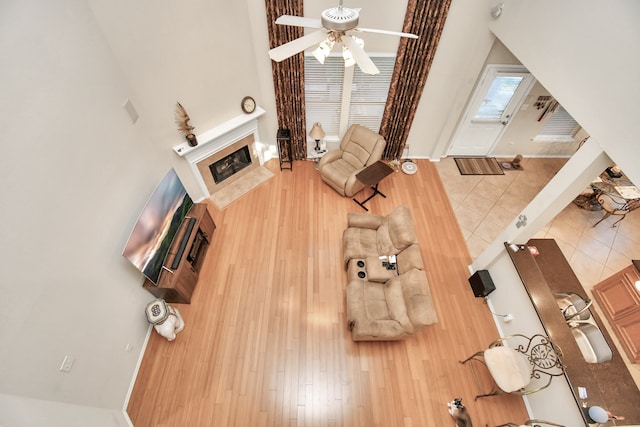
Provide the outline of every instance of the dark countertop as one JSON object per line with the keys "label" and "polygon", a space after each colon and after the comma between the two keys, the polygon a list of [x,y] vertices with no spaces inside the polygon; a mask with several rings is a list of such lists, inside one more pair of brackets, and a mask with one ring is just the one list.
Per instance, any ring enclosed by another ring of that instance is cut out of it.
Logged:
{"label": "dark countertop", "polygon": [[[617,421],[617,425],[640,424],[640,392],[612,340],[595,310],[590,311],[610,346],[613,353],[612,361],[601,363],[587,363],[584,358],[556,302],[554,294],[559,293],[573,292],[585,298],[589,298],[554,239],[531,239],[525,246],[525,250],[514,252],[506,245],[509,254],[539,316],[549,337],[562,349],[564,356],[563,361],[566,366],[565,373],[578,405],[582,403],[578,396],[578,386],[587,388],[589,406],[601,406],[616,415],[625,417],[625,421]],[[540,254],[533,256],[526,246],[535,246]]]}

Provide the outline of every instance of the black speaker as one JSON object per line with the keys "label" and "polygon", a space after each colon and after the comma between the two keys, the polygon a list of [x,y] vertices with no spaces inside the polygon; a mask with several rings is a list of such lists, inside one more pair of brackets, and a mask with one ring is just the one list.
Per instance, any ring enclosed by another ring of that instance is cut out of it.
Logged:
{"label": "black speaker", "polygon": [[488,270],[478,270],[469,278],[469,282],[473,291],[475,297],[485,297],[496,289]]}

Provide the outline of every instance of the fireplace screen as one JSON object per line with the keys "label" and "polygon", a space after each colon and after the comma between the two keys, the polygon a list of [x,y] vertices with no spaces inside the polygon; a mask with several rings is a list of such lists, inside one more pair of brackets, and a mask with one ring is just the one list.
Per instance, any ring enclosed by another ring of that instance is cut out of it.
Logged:
{"label": "fireplace screen", "polygon": [[248,146],[245,146],[223,158],[209,165],[215,183],[218,184],[246,167],[251,165],[252,162]]}

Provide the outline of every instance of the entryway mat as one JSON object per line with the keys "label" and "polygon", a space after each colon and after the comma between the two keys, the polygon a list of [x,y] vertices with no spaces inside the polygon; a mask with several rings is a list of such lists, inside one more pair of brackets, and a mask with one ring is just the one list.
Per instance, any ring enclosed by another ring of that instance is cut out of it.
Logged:
{"label": "entryway mat", "polygon": [[464,158],[454,158],[461,175],[504,175],[504,172],[495,157],[466,157]]}

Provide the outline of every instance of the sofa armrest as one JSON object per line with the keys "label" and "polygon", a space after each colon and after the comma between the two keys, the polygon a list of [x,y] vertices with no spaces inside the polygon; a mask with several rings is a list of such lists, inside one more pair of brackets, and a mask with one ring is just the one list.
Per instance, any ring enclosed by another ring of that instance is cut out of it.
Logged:
{"label": "sofa armrest", "polygon": [[380,215],[360,213],[355,213],[351,212],[353,213],[348,213],[348,227],[364,228],[376,230],[382,224],[384,217]]}
{"label": "sofa armrest", "polygon": [[424,270],[424,265],[419,245],[416,243],[410,245],[403,250],[397,254],[397,268],[398,274],[403,274],[413,269]]}
{"label": "sofa armrest", "polygon": [[429,284],[428,279],[424,270],[413,269],[391,280],[398,280],[401,285],[408,317],[416,329],[420,329],[424,327],[438,322],[436,311]]}
{"label": "sofa armrest", "polygon": [[350,176],[347,180],[344,187],[345,196],[352,197],[366,187],[366,185],[357,179],[356,175],[361,172],[365,168],[360,168],[362,169],[355,170]]}
{"label": "sofa armrest", "polygon": [[386,220],[389,230],[388,232],[393,246],[401,250],[414,243],[418,243],[417,234],[410,209],[406,206],[399,206],[387,215]]}

